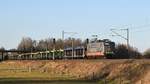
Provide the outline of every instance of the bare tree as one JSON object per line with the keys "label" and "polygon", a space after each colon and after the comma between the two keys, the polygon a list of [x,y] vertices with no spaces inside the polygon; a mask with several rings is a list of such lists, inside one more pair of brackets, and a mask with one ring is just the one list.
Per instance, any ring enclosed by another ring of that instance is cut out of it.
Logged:
{"label": "bare tree", "polygon": [[1,47],[0,50],[3,51],[6,49],[3,47]]}
{"label": "bare tree", "polygon": [[72,45],[72,38],[67,38],[69,39],[65,39],[64,42],[64,47],[71,47]]}
{"label": "bare tree", "polygon": [[38,43],[36,40],[32,40],[32,39],[28,37],[26,37],[22,38],[22,39],[18,46],[18,50],[27,51],[43,51],[50,50],[48,51],[53,50],[54,46],[57,50],[59,49],[63,49],[65,47],[72,47],[72,41],[74,46],[75,47],[80,46],[84,44],[81,39],[69,38],[65,39],[65,41],[64,41],[61,39],[57,39],[55,43],[53,41],[55,40],[53,38],[49,38],[42,40],[41,39]]}
{"label": "bare tree", "polygon": [[143,57],[146,58],[150,58],[150,48],[148,49],[144,52],[144,53]]}
{"label": "bare tree", "polygon": [[58,39],[56,42],[56,49],[63,49],[63,40],[62,39]]}
{"label": "bare tree", "polygon": [[82,44],[82,40],[80,39],[75,39],[74,41],[74,45],[75,47],[83,45]]}
{"label": "bare tree", "polygon": [[48,50],[52,50],[54,46],[53,42],[53,38],[48,38],[45,40],[46,46],[46,47]]}
{"label": "bare tree", "polygon": [[125,59],[134,58],[138,59],[136,58],[141,58],[142,55],[141,54],[137,49],[130,46],[129,45],[129,50],[127,46],[127,45],[122,44],[118,44],[116,47],[115,52],[115,56],[111,58],[121,59]]}
{"label": "bare tree", "polygon": [[52,50],[53,48],[53,39],[52,38],[48,38],[44,40],[40,40],[37,45],[37,50]]}
{"label": "bare tree", "polygon": [[37,45],[36,49],[39,51],[44,50],[46,50],[46,45],[44,40],[40,40]]}
{"label": "bare tree", "polygon": [[72,41],[74,46],[75,47],[83,45],[82,40],[80,39],[70,38],[66,38],[68,39],[65,39],[64,43],[65,47],[72,47]]}
{"label": "bare tree", "polygon": [[33,42],[31,38],[27,37],[23,37],[21,41],[18,46],[18,50],[27,51],[31,51],[33,47]]}

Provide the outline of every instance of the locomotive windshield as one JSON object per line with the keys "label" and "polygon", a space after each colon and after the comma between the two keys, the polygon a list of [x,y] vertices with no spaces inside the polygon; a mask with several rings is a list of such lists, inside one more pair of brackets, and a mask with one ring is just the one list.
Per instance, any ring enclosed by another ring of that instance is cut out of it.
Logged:
{"label": "locomotive windshield", "polygon": [[100,42],[96,43],[89,43],[87,46],[87,52],[103,52],[104,50],[104,43],[103,42]]}

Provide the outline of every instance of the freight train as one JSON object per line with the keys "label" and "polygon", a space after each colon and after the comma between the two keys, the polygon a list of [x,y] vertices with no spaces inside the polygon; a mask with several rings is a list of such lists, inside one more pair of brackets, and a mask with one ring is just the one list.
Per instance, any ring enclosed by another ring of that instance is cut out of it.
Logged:
{"label": "freight train", "polygon": [[83,46],[70,47],[66,47],[64,46],[65,48],[64,49],[48,51],[35,52],[29,53],[31,52],[25,53],[19,53],[9,54],[11,53],[2,54],[4,55],[0,57],[4,59],[0,59],[2,60],[49,60],[54,59],[52,60],[57,59],[78,59],[83,58],[81,59],[88,58],[86,59],[99,58],[106,58],[114,55],[115,47],[115,43],[109,40],[110,39],[96,40],[98,39],[90,40],[90,42],[87,38],[87,41],[85,45]]}

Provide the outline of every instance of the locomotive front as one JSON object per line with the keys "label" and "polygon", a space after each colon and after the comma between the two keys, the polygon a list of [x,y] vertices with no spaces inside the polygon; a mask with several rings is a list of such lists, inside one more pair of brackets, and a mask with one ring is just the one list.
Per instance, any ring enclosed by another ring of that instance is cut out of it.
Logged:
{"label": "locomotive front", "polygon": [[93,41],[87,44],[87,50],[86,54],[87,58],[106,58],[106,56],[107,56],[110,55],[108,56],[115,54],[113,53],[114,51],[115,46],[114,42],[109,41],[111,40],[105,39],[103,40],[99,40]]}

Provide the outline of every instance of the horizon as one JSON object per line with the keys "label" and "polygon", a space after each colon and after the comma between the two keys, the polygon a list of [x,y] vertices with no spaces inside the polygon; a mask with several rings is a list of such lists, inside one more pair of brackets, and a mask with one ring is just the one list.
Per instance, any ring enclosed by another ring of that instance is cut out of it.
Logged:
{"label": "horizon", "polygon": [[[111,1],[107,0],[71,0],[73,1],[67,0],[21,0],[23,1],[17,0],[7,0],[3,1],[0,1],[0,30],[1,28],[0,35],[0,47],[2,46],[7,49],[16,48],[17,48],[18,43],[21,41],[22,37],[30,37],[33,39],[38,40],[47,38],[51,37],[58,38],[62,38],[62,32],[63,30],[67,32],[76,32],[78,33],[72,37],[76,38],[80,38],[83,39],[87,38],[91,38],[92,35],[97,35],[101,39],[109,39],[117,43],[125,43],[127,42],[123,39],[119,37],[112,37],[112,32],[109,30],[112,28],[118,29],[122,29],[129,28],[130,32],[130,45],[137,48],[141,52],[145,51],[146,49],[150,48],[150,42],[149,44],[150,39],[148,39],[148,36],[150,32],[150,23],[149,21],[150,17],[150,13],[149,9],[150,7],[149,3],[150,1],[148,0],[115,0]],[[127,33],[120,31],[116,31],[123,35]],[[65,38],[70,37],[70,35],[66,35]]]}

